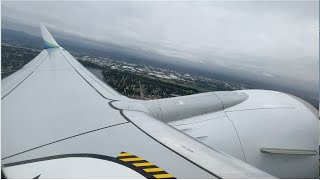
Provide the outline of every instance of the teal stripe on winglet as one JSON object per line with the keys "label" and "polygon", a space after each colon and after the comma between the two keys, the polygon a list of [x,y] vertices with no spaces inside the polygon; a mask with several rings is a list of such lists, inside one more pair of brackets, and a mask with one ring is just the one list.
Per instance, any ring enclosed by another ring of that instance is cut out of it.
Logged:
{"label": "teal stripe on winglet", "polygon": [[45,41],[44,43],[44,47],[45,49],[54,48],[58,48],[60,47],[53,44],[49,43]]}

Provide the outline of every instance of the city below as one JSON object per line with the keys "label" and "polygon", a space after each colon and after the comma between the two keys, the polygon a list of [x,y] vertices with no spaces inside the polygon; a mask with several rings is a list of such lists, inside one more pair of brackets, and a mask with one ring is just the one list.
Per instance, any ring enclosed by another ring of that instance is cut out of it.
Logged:
{"label": "city below", "polygon": [[[145,65],[129,63],[122,60],[113,59],[109,57],[97,57],[83,53],[71,52],[74,57],[90,71],[101,80],[125,96],[136,99],[153,99],[164,98],[187,95],[212,91],[226,91],[246,89],[245,85],[232,83],[201,76],[164,69]],[[2,79],[9,75],[22,68],[27,63],[32,60],[35,56],[39,54],[40,50],[29,48],[13,42],[2,43]]]}

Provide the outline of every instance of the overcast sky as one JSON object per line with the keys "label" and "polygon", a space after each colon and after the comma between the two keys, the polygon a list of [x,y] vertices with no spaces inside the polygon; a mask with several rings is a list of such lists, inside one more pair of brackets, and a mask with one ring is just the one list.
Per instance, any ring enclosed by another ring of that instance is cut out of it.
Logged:
{"label": "overcast sky", "polygon": [[319,79],[319,53],[319,5],[318,1],[285,2],[268,1],[264,2],[248,1],[221,2],[215,1],[185,2],[148,2],[144,1],[132,2],[114,2],[110,1],[104,2],[16,2],[2,1],[2,22],[13,22],[36,27],[43,21],[49,28],[61,33],[66,32],[78,36],[98,41],[111,43],[143,50],[167,56],[183,58],[186,62],[200,63],[209,67],[218,67],[263,77],[287,80],[308,86],[318,87]]}

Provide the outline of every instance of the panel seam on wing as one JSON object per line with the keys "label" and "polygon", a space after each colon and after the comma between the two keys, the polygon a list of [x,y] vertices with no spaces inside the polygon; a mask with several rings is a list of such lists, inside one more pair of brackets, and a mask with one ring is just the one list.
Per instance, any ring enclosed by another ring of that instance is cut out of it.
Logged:
{"label": "panel seam on wing", "polygon": [[101,130],[117,126],[122,125],[127,123],[131,123],[127,121],[128,122],[126,122],[115,124],[108,126],[96,129],[81,133],[71,136],[57,140],[49,143],[38,146],[21,152],[5,157],[0,160],[4,160],[21,154],[37,149],[53,144],[66,140],[77,137],[83,135],[87,134]]}
{"label": "panel seam on wing", "polygon": [[2,100],[6,97],[18,87],[34,73],[41,65],[47,58],[52,51],[51,51],[49,52],[48,52],[47,56],[43,59],[41,63],[29,74],[19,83],[15,86],[7,93],[3,96],[2,96],[1,100]]}
{"label": "panel seam on wing", "polygon": [[[60,52],[64,57],[65,59],[72,67],[80,76],[82,79],[86,81],[86,83],[87,83],[101,96],[105,99],[111,100],[115,100],[110,98],[109,98],[105,96],[91,83],[86,79],[68,59],[64,54],[64,53],[60,51]],[[84,73],[88,76],[93,80],[95,79],[93,78],[86,73],[82,68],[78,66],[78,69],[79,67],[81,71],[82,69],[83,73]],[[109,92],[113,95],[115,95],[107,89],[102,86],[102,85],[98,83],[101,87]]]}

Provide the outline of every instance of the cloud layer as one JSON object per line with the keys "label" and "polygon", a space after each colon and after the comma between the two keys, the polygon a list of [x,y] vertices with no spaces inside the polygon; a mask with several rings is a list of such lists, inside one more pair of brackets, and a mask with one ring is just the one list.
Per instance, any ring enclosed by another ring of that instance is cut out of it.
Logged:
{"label": "cloud layer", "polygon": [[208,67],[217,67],[240,74],[245,73],[254,76],[270,79],[274,78],[294,82],[300,85],[305,84],[311,88],[318,88],[319,78],[319,56],[318,52],[319,48],[319,5],[318,1],[290,2],[257,2],[253,1],[245,2],[219,2],[215,1],[183,2],[152,2],[140,1],[136,2],[112,1],[100,2],[15,2],[3,1],[2,6],[2,21],[18,23],[36,27],[43,22],[56,31],[64,32],[103,43],[106,42],[171,57],[184,58],[186,62],[203,64]]}

